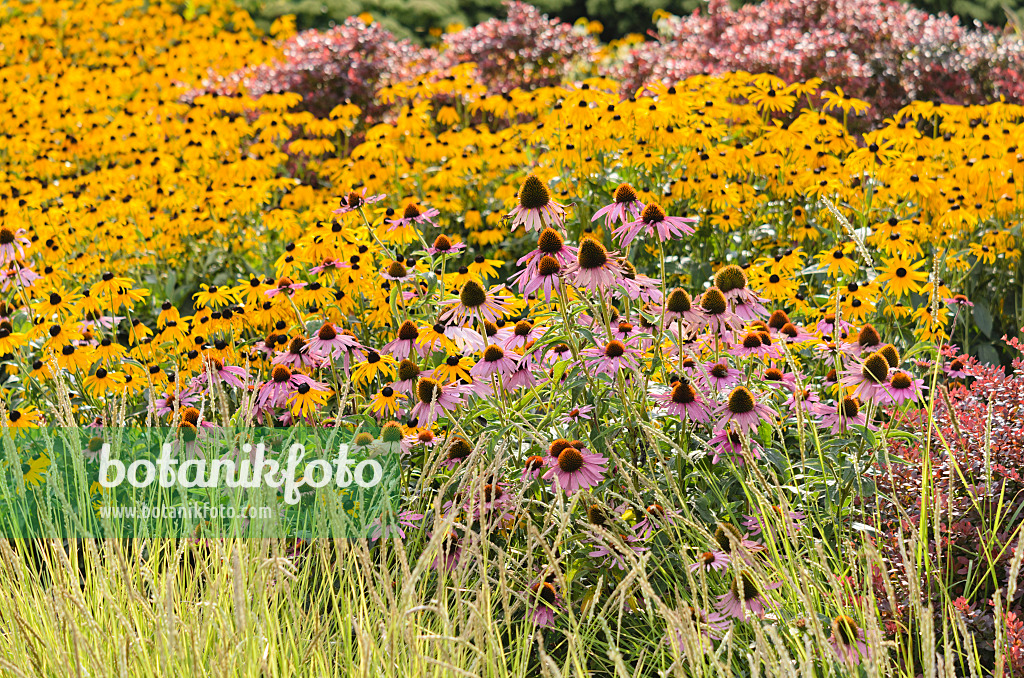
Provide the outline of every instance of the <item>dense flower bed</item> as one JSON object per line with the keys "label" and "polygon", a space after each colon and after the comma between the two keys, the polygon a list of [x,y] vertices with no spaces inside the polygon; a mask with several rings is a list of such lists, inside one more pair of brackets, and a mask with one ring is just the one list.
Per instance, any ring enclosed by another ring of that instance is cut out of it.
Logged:
{"label": "dense flower bed", "polygon": [[[644,629],[617,624],[635,647],[678,662],[743,664],[747,646],[780,658],[890,673],[929,662],[918,588],[935,571],[948,577],[935,601],[944,638],[1016,639],[1020,601],[1008,591],[1020,567],[1020,531],[1008,521],[928,546],[929,518],[975,521],[948,475],[928,467],[940,433],[949,458],[982,463],[964,478],[1016,492],[1020,441],[1012,427],[1019,379],[959,358],[956,350],[995,362],[1024,322],[1020,283],[1024,108],[913,102],[860,136],[847,120],[868,103],[820,84],[745,73],[692,77],[675,86],[653,83],[624,100],[617,80],[557,81],[549,69],[530,90],[481,83],[471,61],[428,73],[417,57],[399,79],[389,67],[368,66],[358,96],[341,68],[335,85],[304,100],[291,89],[332,45],[380,46],[373,59],[405,64],[410,46],[384,46],[380,27],[350,22],[319,42],[289,37],[294,62],[262,67],[278,56],[227,4],[187,22],[168,5],[128,0],[7,12],[0,28],[4,174],[0,197],[1,325],[4,436],[47,423],[172,427],[187,439],[230,425],[337,427],[356,448],[386,443],[403,453],[401,503],[366,544],[384,562],[396,535],[430,577],[423,597],[498,578],[517,603],[498,612],[506,622],[568,634],[579,617],[600,609],[602,619],[644,614]],[[196,92],[211,71],[260,73],[274,84],[252,99],[227,89]],[[4,482],[49,491],[46,456],[4,461]],[[923,543],[908,559],[888,542],[917,518]],[[983,397],[1001,423],[979,449],[976,410]],[[945,620],[954,609],[968,616],[1001,595],[970,632]],[[969,568],[958,581],[946,550]],[[492,552],[507,561],[472,560],[466,555]],[[1015,658],[1009,640],[991,656]],[[332,99],[362,96],[370,109]],[[558,49],[527,58],[555,60]]]}

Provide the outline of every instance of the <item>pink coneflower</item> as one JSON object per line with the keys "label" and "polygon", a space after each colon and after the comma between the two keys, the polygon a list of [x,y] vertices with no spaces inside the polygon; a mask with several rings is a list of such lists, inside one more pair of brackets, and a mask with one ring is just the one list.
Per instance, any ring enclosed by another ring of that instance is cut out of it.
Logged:
{"label": "pink coneflower", "polygon": [[0,264],[7,265],[14,262],[18,259],[24,257],[25,248],[29,247],[30,243],[29,239],[24,236],[24,229],[13,230],[9,227],[4,227],[0,228]]}
{"label": "pink coneflower", "polygon": [[748,437],[744,439],[740,433],[729,428],[723,428],[715,433],[711,438],[708,443],[711,448],[712,463],[716,464],[723,460],[729,460],[741,467],[745,462],[743,455],[745,441],[748,445],[751,457],[755,459],[760,459],[760,445]]}
{"label": "pink coneflower", "polygon": [[526,178],[521,186],[518,196],[518,205],[508,214],[512,219],[512,230],[523,224],[527,230],[541,231],[544,226],[555,227],[561,227],[563,223],[565,214],[565,207],[551,199],[550,189],[536,176],[530,173]]}
{"label": "pink coneflower", "polygon": [[864,633],[853,619],[846,615],[837,615],[832,622],[832,631],[829,642],[839,659],[850,666],[857,665],[870,656]]}
{"label": "pink coneflower", "polygon": [[699,310],[694,307],[690,294],[682,288],[676,288],[670,291],[661,311],[662,326],[667,329],[676,321],[683,323],[684,329],[695,328],[702,323],[703,317]]}
{"label": "pink coneflower", "polygon": [[421,373],[419,366],[412,360],[406,358],[401,361],[396,369],[396,375],[397,379],[391,386],[397,391],[411,396],[417,379]]}
{"label": "pink coneflower", "polygon": [[627,183],[620,183],[613,195],[613,202],[597,210],[592,218],[592,222],[604,216],[606,228],[612,228],[616,222],[629,223],[639,218],[645,206],[639,199],[635,189]]}
{"label": "pink coneflower", "polygon": [[705,380],[710,387],[717,391],[723,391],[730,388],[739,383],[742,373],[737,369],[731,367],[724,361],[707,365]]}
{"label": "pink coneflower", "polygon": [[656,233],[659,241],[664,242],[671,239],[693,234],[695,230],[692,225],[697,223],[698,219],[694,217],[669,217],[661,206],[653,202],[644,207],[639,218],[634,221],[620,225],[611,233],[618,239],[621,246],[626,247],[642,232],[649,237]]}
{"label": "pink coneflower", "polygon": [[665,526],[671,524],[675,518],[679,517],[679,513],[675,511],[666,509],[658,503],[651,503],[644,510],[644,517],[634,525],[634,531],[639,539],[644,540],[648,539],[653,533]]}
{"label": "pink coneflower", "polygon": [[521,294],[528,295],[535,293],[539,290],[543,291],[545,301],[550,302],[551,298],[561,287],[561,275],[563,267],[554,257],[544,255],[535,266],[530,266],[524,269],[509,279],[510,284],[514,282],[518,284]]}
{"label": "pink coneflower", "polygon": [[385,219],[385,224],[388,224],[387,233],[413,224],[435,226],[432,219],[439,214],[439,210],[432,208],[423,210],[418,206],[414,204],[410,204],[405,207],[402,217],[398,218]]}
{"label": "pink coneflower", "polygon": [[528,353],[520,358],[516,364],[515,370],[505,379],[505,387],[509,390],[515,390],[523,388],[532,388],[536,383],[536,378],[534,374],[534,354]]}
{"label": "pink coneflower", "polygon": [[770,343],[766,344],[764,340],[771,341],[766,332],[763,334],[756,332],[749,332],[740,337],[738,342],[730,346],[728,350],[731,355],[744,357],[755,356],[763,358],[772,357],[776,357],[777,349],[773,350]]}
{"label": "pink coneflower", "polygon": [[945,299],[942,301],[946,304],[960,309],[965,308],[973,307],[974,305],[964,294],[958,294],[950,298]]}
{"label": "pink coneflower", "polygon": [[717,571],[724,571],[730,562],[727,554],[716,550],[702,553],[698,557],[698,561],[687,567],[692,572],[696,572],[701,569],[706,572]]}
{"label": "pink coneflower", "polygon": [[579,449],[571,446],[563,449],[559,454],[556,462],[543,477],[547,480],[551,480],[553,492],[562,488],[568,495],[580,490],[595,486],[602,481],[605,470],[607,459],[599,454],[588,452],[585,448]]}
{"label": "pink coneflower", "polygon": [[888,361],[882,353],[877,351],[870,354],[865,358],[843,371],[840,383],[847,388],[854,388],[854,395],[866,402],[877,402],[884,399],[890,366]]}
{"label": "pink coneflower", "polygon": [[563,416],[561,420],[563,424],[570,424],[577,423],[582,420],[591,420],[590,412],[594,409],[591,405],[583,405],[572,409]]}
{"label": "pink coneflower", "polygon": [[816,339],[816,337],[806,331],[803,327],[799,327],[790,322],[786,322],[783,326],[780,327],[777,334],[786,344],[790,344],[801,343]]}
{"label": "pink coneflower", "polygon": [[276,286],[264,291],[264,295],[269,298],[272,298],[279,294],[284,293],[288,296],[306,287],[306,283],[302,282],[297,282],[286,276],[283,276],[277,280]]}
{"label": "pink coneflower", "polygon": [[744,621],[750,613],[762,619],[771,604],[763,595],[761,589],[772,589],[781,587],[781,583],[772,583],[760,586],[750,571],[743,569],[732,583],[728,592],[718,598],[719,602],[717,608],[725,616]]}
{"label": "pink coneflower", "polygon": [[623,270],[623,275],[618,282],[618,286],[621,290],[617,289],[613,292],[616,298],[627,297],[632,300],[638,300],[645,303],[657,304],[662,301],[661,281],[638,273],[632,263],[625,259],[620,259],[619,263]]}
{"label": "pink coneflower", "polygon": [[717,416],[722,417],[716,425],[716,428],[722,428],[731,423],[736,430],[747,432],[757,429],[761,421],[771,419],[772,411],[766,405],[757,402],[752,392],[744,386],[736,386],[731,392],[726,402],[717,411]]}
{"label": "pink coneflower", "polygon": [[405,532],[403,528],[414,529],[419,527],[419,522],[424,516],[409,510],[405,510],[396,515],[392,513],[383,515],[370,524],[369,541],[375,541],[381,537],[390,538],[397,536],[401,539],[405,539]]}
{"label": "pink coneflower", "polygon": [[639,351],[614,338],[603,347],[593,347],[586,349],[581,352],[587,362],[593,366],[596,374],[607,374],[613,377],[620,369],[633,370],[638,370]]}
{"label": "pink coneflower", "polygon": [[805,413],[816,411],[816,407],[820,404],[820,397],[817,392],[806,388],[794,388],[791,393],[783,405],[788,408],[789,412],[795,414],[798,407]]}
{"label": "pink coneflower", "polygon": [[392,261],[387,267],[380,272],[381,277],[385,278],[386,280],[398,282],[408,282],[414,280],[416,272],[406,267],[404,261]]}
{"label": "pink coneflower", "polygon": [[206,384],[211,374],[215,381],[227,384],[236,388],[244,388],[249,377],[249,373],[243,367],[225,365],[220,359],[211,358],[207,362],[208,368],[196,376],[195,383],[198,387]]}
{"label": "pink coneflower", "polygon": [[198,402],[199,394],[191,389],[187,389],[176,393],[166,393],[163,397],[156,399],[153,409],[155,415],[162,416],[173,414],[175,408],[182,409],[188,407],[194,407]]}
{"label": "pink coneflower", "polygon": [[[721,640],[725,631],[729,629],[731,625],[727,619],[716,613],[711,613],[695,607],[687,605],[681,613],[690,619],[699,638],[701,647],[706,653],[712,649],[711,641]],[[679,647],[681,652],[686,652],[686,637],[681,630],[674,633],[676,643]],[[667,639],[671,642],[671,636]]]}
{"label": "pink coneflower", "polygon": [[388,353],[398,360],[403,360],[412,356],[420,357],[417,346],[420,335],[419,331],[415,323],[410,320],[405,320],[399,328],[396,338],[387,344],[382,348],[382,352]]}
{"label": "pink coneflower", "polygon": [[453,306],[442,313],[440,320],[447,324],[462,324],[468,319],[477,319],[481,321],[495,321],[501,316],[510,312],[512,297],[496,293],[498,288],[487,290],[476,280],[468,280],[464,284],[457,299],[443,301],[442,305]]}
{"label": "pink coneflower", "polygon": [[310,269],[310,273],[316,274],[319,276],[325,274],[332,279],[332,274],[336,273],[340,270],[345,269],[349,269],[353,266],[348,262],[333,258],[324,260],[322,263]]}
{"label": "pink coneflower", "polygon": [[544,333],[544,328],[536,325],[529,319],[523,319],[516,322],[512,331],[512,336],[507,339],[503,344],[504,348],[511,349],[523,348],[537,340]]}
{"label": "pink coneflower", "polygon": [[847,336],[846,335],[852,326],[849,322],[841,319],[837,321],[835,315],[830,313],[825,315],[816,325],[816,329],[820,334],[835,337]]}
{"label": "pink coneflower", "polygon": [[859,356],[864,352],[871,352],[879,350],[882,344],[881,336],[871,323],[864,325],[860,330],[855,341],[842,344],[841,349],[848,354],[855,356]]}
{"label": "pink coneflower", "polygon": [[553,624],[555,618],[554,611],[561,608],[560,598],[554,585],[549,582],[539,582],[531,585],[528,601],[531,608],[530,618],[539,627],[547,627]]}
{"label": "pink coneflower", "polygon": [[905,402],[916,402],[921,400],[923,380],[919,379],[914,379],[912,375],[901,369],[894,369],[890,375],[888,384],[883,390],[882,401],[899,405]]}
{"label": "pink coneflower", "polygon": [[484,378],[488,379],[497,373],[503,376],[510,375],[516,368],[516,361],[513,354],[508,354],[506,350],[495,344],[491,344],[484,349],[482,358],[469,372],[476,379]]}
{"label": "pink coneflower", "polygon": [[322,384],[301,373],[294,373],[287,365],[276,365],[271,372],[271,378],[259,388],[257,404],[260,408],[283,407],[288,398],[295,393],[299,386],[304,385],[316,390],[325,391],[330,390],[326,384]]}
{"label": "pink coneflower", "polygon": [[443,450],[444,458],[440,465],[447,469],[451,470],[460,464],[472,454],[473,450],[472,444],[462,436],[455,435],[450,439]]}
{"label": "pink coneflower", "polygon": [[416,394],[418,402],[411,410],[410,415],[417,419],[417,425],[421,427],[428,427],[434,423],[439,416],[446,415],[451,412],[462,402],[463,390],[455,383],[443,385],[438,381],[430,378],[422,377],[418,381]]}
{"label": "pink coneflower", "polygon": [[752,554],[763,551],[765,547],[759,542],[744,537],[736,527],[730,523],[724,522],[719,522],[714,533],[714,541],[718,547],[718,551],[727,556],[737,558],[742,561],[749,561]]}
{"label": "pink coneflower", "polygon": [[739,328],[742,323],[739,317],[729,310],[727,301],[723,293],[717,287],[711,286],[698,299],[695,304],[701,314],[701,324],[707,327],[712,334],[726,335]]}
{"label": "pink coneflower", "polygon": [[[805,518],[805,514],[801,512],[791,511],[787,511],[778,506],[772,505],[768,510],[774,514],[774,519],[781,527],[784,532],[791,537],[795,537],[801,526],[801,521]],[[765,521],[764,515],[758,515],[746,516],[742,524],[746,527],[751,536],[756,536],[760,534],[764,531]]]}
{"label": "pink coneflower", "polygon": [[418,431],[415,430],[402,438],[401,445],[402,454],[406,456],[410,455],[414,449],[419,448],[426,450],[432,449],[438,444],[440,439],[429,429],[422,429]]}
{"label": "pink coneflower", "polygon": [[309,352],[322,360],[329,358],[334,359],[343,358],[345,371],[347,371],[351,357],[364,358],[366,349],[351,332],[338,330],[332,323],[324,323],[308,343]]}
{"label": "pink coneflower", "polygon": [[860,402],[855,397],[845,396],[837,407],[820,404],[813,410],[818,416],[820,424],[823,428],[828,428],[832,434],[845,433],[850,425],[861,425],[873,430],[875,427],[867,422],[866,418],[862,411]]}
{"label": "pink coneflower", "polygon": [[943,370],[948,377],[956,379],[966,379],[969,375],[965,370],[967,366],[964,359],[958,357],[948,363],[943,365]]}
{"label": "pink coneflower", "polygon": [[272,365],[283,365],[295,369],[299,369],[313,367],[317,367],[320,362],[317,356],[311,353],[308,340],[296,337],[289,342],[287,350],[278,353],[272,360]]}
{"label": "pink coneflower", "polygon": [[612,323],[612,333],[611,338],[618,340],[624,343],[630,343],[641,348],[649,343],[649,336],[645,333],[641,331],[631,322],[625,320],[621,320],[616,324]]}
{"label": "pink coneflower", "polygon": [[792,391],[795,387],[796,381],[795,375],[791,373],[785,372],[781,369],[776,367],[770,367],[765,369],[761,376],[762,382],[766,385],[773,388],[781,388]]}
{"label": "pink coneflower", "polygon": [[598,534],[589,540],[596,548],[587,554],[591,558],[607,558],[603,566],[625,571],[633,566],[628,559],[627,554],[637,555],[650,549],[640,545],[641,539],[634,535],[626,535],[620,539],[613,536],[606,538]]}
{"label": "pink coneflower", "polygon": [[427,248],[426,252],[432,256],[445,256],[459,252],[467,248],[464,242],[453,243],[448,236],[441,234],[436,237],[434,242],[431,247]]}
{"label": "pink coneflower", "polygon": [[537,480],[548,466],[545,462],[544,456],[536,455],[532,455],[526,459],[523,469],[521,473],[521,478],[523,482],[528,482]]}
{"label": "pink coneflower", "polygon": [[[35,281],[41,277],[30,268],[16,265],[14,267],[5,269],[0,272],[0,290],[7,292],[15,284],[23,288],[30,288],[34,287]],[[17,284],[11,282],[17,279]]]}
{"label": "pink coneflower", "polygon": [[548,227],[539,234],[536,249],[521,257],[517,262],[517,266],[531,267],[535,268],[543,257],[548,256],[555,258],[564,269],[572,264],[577,256],[577,248],[566,244],[562,235],[552,228]]}
{"label": "pink coneflower", "polygon": [[660,403],[660,407],[668,414],[681,417],[687,417],[692,421],[706,424],[710,419],[710,412],[706,403],[703,398],[696,390],[690,381],[686,379],[680,379],[666,392],[660,392],[652,394],[652,398]]}
{"label": "pink coneflower", "polygon": [[385,194],[377,194],[366,197],[367,187],[363,187],[361,194],[352,191],[340,198],[340,207],[332,212],[335,214],[345,214],[359,209],[361,206],[375,203],[386,198]]}
{"label": "pink coneflower", "polygon": [[591,237],[585,237],[581,242],[575,262],[565,271],[565,275],[571,279],[576,287],[591,290],[602,289],[614,285],[622,278],[623,270],[616,260],[614,254],[607,251],[598,241]]}
{"label": "pink coneflower", "polygon": [[460,563],[462,552],[462,539],[453,531],[444,537],[439,546],[439,550],[433,561],[431,566],[434,571],[449,571],[455,569]]}

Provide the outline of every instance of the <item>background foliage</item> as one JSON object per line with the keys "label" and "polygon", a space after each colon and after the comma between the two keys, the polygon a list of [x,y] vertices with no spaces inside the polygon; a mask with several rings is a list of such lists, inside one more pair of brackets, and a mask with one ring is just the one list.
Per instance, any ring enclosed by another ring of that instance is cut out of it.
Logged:
{"label": "background foliage", "polygon": [[[323,28],[342,23],[346,17],[368,12],[389,29],[402,37],[417,38],[425,42],[435,42],[439,33],[452,24],[471,26],[495,16],[505,16],[501,0],[242,0],[239,4],[252,14],[258,23],[265,27],[279,17],[294,13],[299,28]],[[655,28],[652,16],[659,11],[679,15],[688,14],[707,5],[699,0],[536,0],[533,4],[543,11],[571,23],[583,17],[600,22],[603,27],[601,38],[606,41],[622,37],[630,33],[644,33]],[[943,12],[959,16],[962,23],[969,25],[976,21],[999,25],[1007,24],[1007,10],[1011,14],[1010,25],[1019,26],[1024,0],[916,0],[908,3],[932,13]],[[734,8],[748,2],[732,0]]]}

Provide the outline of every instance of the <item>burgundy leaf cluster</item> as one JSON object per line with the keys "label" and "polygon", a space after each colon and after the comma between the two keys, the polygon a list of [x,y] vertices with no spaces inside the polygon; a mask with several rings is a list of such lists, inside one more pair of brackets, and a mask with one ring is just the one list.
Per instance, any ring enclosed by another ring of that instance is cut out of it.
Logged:
{"label": "burgundy leaf cluster", "polygon": [[445,36],[438,66],[445,68],[472,61],[477,65],[477,76],[491,94],[506,93],[516,88],[527,90],[560,83],[574,67],[582,63],[589,63],[598,48],[597,42],[590,36],[576,32],[572,26],[556,18],[550,19],[533,6],[517,1],[506,2],[507,19],[492,18],[475,27]]}
{"label": "burgundy leaf cluster", "polygon": [[[934,410],[930,451],[925,444],[930,427],[927,411],[911,412],[907,425],[918,433],[912,441],[900,439],[892,444],[890,458],[878,462],[873,476],[878,490],[879,528],[883,535],[879,542],[889,566],[889,573],[900,599],[896,610],[884,610],[893,620],[892,631],[898,629],[909,605],[915,604],[900,548],[900,534],[914,534],[920,528],[922,475],[928,458],[933,496],[928,503],[927,537],[929,554],[938,568],[933,574],[945,587],[931,586],[929,581],[916,582],[926,596],[943,588],[960,597],[953,602],[975,639],[984,658],[994,658],[995,622],[992,599],[998,587],[1008,609],[1021,616],[1024,593],[1019,586],[1013,601],[1005,601],[1017,537],[1013,532],[1024,512],[1024,360],[1016,358],[1009,376],[998,366],[985,366],[970,358],[958,357],[967,364],[970,385],[951,380],[940,387]],[[1007,620],[1007,636],[1012,646],[1017,621]],[[955,347],[943,350],[945,361],[957,359]],[[930,516],[941,510],[941,520],[936,534]],[[1015,339],[1003,339],[1020,352],[1024,347]],[[944,614],[940,599],[932,600],[938,615]],[[1019,654],[1024,651],[1024,632],[1020,633]]]}
{"label": "burgundy leaf cluster", "polygon": [[345,22],[324,32],[309,30],[298,33],[281,44],[284,60],[277,62],[249,67],[224,76],[212,73],[201,89],[191,92],[189,99],[205,93],[228,95],[241,91],[257,97],[267,93],[295,92],[303,96],[302,108],[320,116],[325,116],[338,104],[350,102],[360,107],[368,120],[376,121],[387,107],[376,99],[377,90],[388,84],[416,77],[426,72],[436,54],[431,50],[419,48],[406,40],[400,40],[376,22],[367,24],[356,17],[349,17]]}
{"label": "burgundy leaf cluster", "polygon": [[820,77],[830,87],[842,87],[847,94],[873,104],[866,116],[875,121],[916,100],[961,104],[983,103],[1004,95],[1009,102],[1024,102],[1024,41],[1018,36],[1000,33],[990,28],[970,30],[948,15],[933,16],[895,0],[769,0],[732,10],[728,0],[710,0],[707,12],[663,19],[655,41],[638,44],[607,69],[607,74],[620,79],[628,96],[650,81],[677,82],[693,75],[740,71],[775,74],[790,83]]}

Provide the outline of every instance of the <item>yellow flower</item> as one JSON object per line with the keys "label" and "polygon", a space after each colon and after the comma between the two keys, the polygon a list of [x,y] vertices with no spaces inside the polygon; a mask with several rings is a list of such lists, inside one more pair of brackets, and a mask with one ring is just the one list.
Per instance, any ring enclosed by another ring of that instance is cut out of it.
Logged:
{"label": "yellow flower", "polygon": [[881,282],[888,282],[887,289],[898,299],[910,293],[918,293],[921,289],[921,282],[927,279],[929,273],[918,270],[925,264],[925,260],[918,261],[912,263],[904,259],[902,255],[888,260],[885,265],[885,270],[877,279]]}

